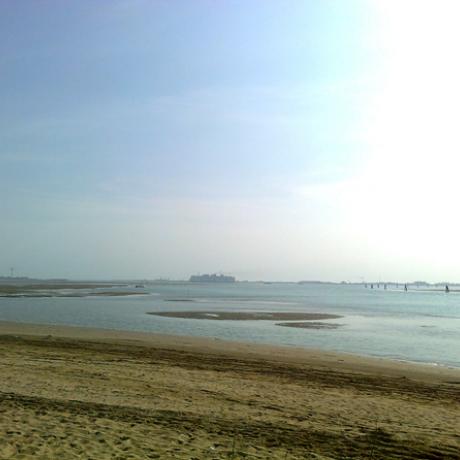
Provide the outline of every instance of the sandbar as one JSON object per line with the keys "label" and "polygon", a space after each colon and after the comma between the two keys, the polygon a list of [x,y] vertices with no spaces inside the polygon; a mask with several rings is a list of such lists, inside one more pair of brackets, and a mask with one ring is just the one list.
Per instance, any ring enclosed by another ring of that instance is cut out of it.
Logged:
{"label": "sandbar", "polygon": [[148,314],[159,316],[175,318],[217,320],[238,320],[236,321],[251,320],[291,321],[337,319],[342,316],[324,313],[281,312],[263,312],[213,311],[161,311],[159,312],[148,312]]}

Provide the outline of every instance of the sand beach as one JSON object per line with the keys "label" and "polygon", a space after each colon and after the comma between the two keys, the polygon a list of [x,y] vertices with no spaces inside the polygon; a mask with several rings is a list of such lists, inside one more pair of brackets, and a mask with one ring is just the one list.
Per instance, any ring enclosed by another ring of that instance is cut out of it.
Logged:
{"label": "sand beach", "polygon": [[0,326],[0,459],[7,459],[238,459],[460,459],[460,369],[403,363],[313,350],[268,346],[209,339],[57,326],[44,326],[2,322]]}

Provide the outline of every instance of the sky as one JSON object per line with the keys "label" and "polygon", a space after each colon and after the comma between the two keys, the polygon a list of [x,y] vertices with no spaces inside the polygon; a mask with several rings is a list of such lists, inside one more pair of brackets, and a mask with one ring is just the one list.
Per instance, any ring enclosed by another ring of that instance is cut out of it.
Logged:
{"label": "sky", "polygon": [[223,272],[244,280],[397,280],[460,281],[459,204],[460,139],[458,127],[460,100],[459,21],[460,3],[448,0],[197,1],[135,0],[2,0],[0,8],[0,277],[14,267],[16,276],[86,279],[159,278],[184,279],[195,273]]}

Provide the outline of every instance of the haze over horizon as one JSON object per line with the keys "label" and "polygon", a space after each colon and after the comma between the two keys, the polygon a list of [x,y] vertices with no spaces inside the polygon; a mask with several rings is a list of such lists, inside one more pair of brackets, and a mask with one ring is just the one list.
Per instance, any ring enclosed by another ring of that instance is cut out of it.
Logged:
{"label": "haze over horizon", "polygon": [[247,280],[393,280],[460,281],[457,199],[459,193],[460,147],[457,124],[460,101],[458,52],[460,4],[452,0],[257,2],[176,2],[129,0],[63,2],[54,0],[16,2],[7,0],[0,3],[0,105],[1,277],[13,266],[18,276],[88,279],[186,278],[197,272],[225,272]]}

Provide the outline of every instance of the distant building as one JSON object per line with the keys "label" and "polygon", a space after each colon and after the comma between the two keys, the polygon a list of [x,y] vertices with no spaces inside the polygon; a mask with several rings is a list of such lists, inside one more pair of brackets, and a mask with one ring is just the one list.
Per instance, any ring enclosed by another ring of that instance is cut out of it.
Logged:
{"label": "distant building", "polygon": [[213,283],[233,283],[236,281],[235,277],[231,276],[214,274],[205,274],[201,275],[192,275],[189,280],[190,282]]}

